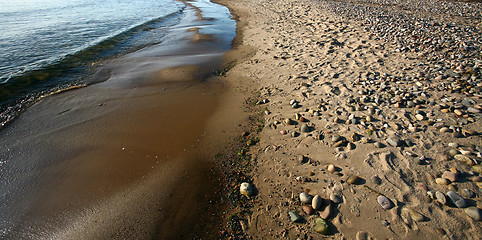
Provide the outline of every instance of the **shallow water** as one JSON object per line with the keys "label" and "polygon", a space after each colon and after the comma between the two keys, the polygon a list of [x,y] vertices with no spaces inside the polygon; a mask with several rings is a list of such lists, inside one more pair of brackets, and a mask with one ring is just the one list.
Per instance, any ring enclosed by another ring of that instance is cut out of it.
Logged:
{"label": "shallow water", "polygon": [[[94,63],[92,74],[84,80],[95,84],[87,87],[50,96],[30,108],[15,121],[0,132],[0,216],[0,238],[13,239],[78,239],[141,238],[175,239],[178,230],[189,231],[181,223],[189,225],[200,204],[199,198],[212,187],[207,180],[210,166],[207,156],[211,154],[208,149],[201,147],[209,119],[219,106],[221,97],[227,90],[223,83],[206,79],[221,63],[223,53],[230,48],[230,44],[235,35],[235,23],[227,9],[203,0],[190,2],[174,24],[161,29],[167,33],[159,44],[152,44],[128,54]],[[203,14],[201,19],[197,14],[199,10]],[[170,198],[174,194],[177,200]]]}
{"label": "shallow water", "polygon": [[91,65],[103,59],[114,57],[154,44],[162,42],[167,33],[164,29],[178,23],[186,6],[181,2],[173,0],[128,0],[124,1],[114,0],[75,0],[71,1],[49,0],[22,0],[16,1],[0,0],[0,29],[2,33],[0,37],[0,128],[10,122],[24,109],[43,95],[69,87],[83,84],[83,78],[88,72]]}

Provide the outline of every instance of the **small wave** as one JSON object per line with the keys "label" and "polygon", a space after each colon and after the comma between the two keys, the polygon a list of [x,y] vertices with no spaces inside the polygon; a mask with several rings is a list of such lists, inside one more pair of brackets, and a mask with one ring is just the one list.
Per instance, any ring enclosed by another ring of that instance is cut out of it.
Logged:
{"label": "small wave", "polygon": [[156,32],[156,38],[158,42],[147,42],[140,37],[143,33],[150,32],[154,29],[161,29],[175,23],[178,16],[184,11],[185,6],[178,10],[167,15],[144,22],[118,32],[110,36],[100,39],[58,59],[45,66],[34,69],[28,70],[20,74],[8,76],[6,80],[0,79],[0,129],[4,127],[18,116],[25,108],[39,100],[44,96],[66,89],[74,88],[85,85],[81,82],[85,77],[90,67],[95,63],[103,59],[111,58],[125,54],[159,42],[164,36],[162,31]]}

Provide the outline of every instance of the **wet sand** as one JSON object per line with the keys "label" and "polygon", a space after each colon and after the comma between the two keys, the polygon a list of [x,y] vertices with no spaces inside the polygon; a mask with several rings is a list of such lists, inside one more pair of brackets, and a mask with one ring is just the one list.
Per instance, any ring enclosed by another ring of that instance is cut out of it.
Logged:
{"label": "wet sand", "polygon": [[[206,208],[206,195],[213,192],[214,187],[211,182],[212,157],[228,143],[246,117],[241,107],[243,95],[235,89],[242,84],[243,79],[234,79],[211,77],[212,71],[220,66],[225,49],[218,47],[232,36],[209,34],[209,25],[217,22],[226,23],[217,12],[207,20],[198,17],[213,6],[205,2],[191,2],[188,14],[181,24],[171,31],[170,38],[162,44],[149,47],[121,58],[99,63],[98,72],[89,80],[98,84],[50,96],[30,108],[13,123],[2,131],[0,136],[3,170],[1,177],[5,179],[2,209],[5,217],[1,225],[7,230],[1,234],[8,239],[98,239],[127,238],[144,239],[175,239],[190,232],[193,226],[198,224],[200,209]],[[219,29],[210,30],[216,33]]]}

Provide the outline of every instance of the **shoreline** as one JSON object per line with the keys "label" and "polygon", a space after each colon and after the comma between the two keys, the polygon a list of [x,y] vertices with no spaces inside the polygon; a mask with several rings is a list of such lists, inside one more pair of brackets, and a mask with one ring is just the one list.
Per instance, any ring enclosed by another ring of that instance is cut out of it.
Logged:
{"label": "shoreline", "polygon": [[[211,69],[221,63],[224,52],[212,46],[228,41],[233,32],[218,37],[220,29],[210,29],[210,25],[223,29],[228,22],[222,18],[223,11],[217,11],[215,16],[198,8],[212,8],[209,2],[191,2],[194,19],[186,19],[177,29],[171,28],[171,38],[166,46],[151,46],[107,63],[108,80],[82,88],[51,95],[31,107],[14,122],[2,130],[1,150],[8,158],[3,160],[3,167],[9,167],[10,171],[17,171],[14,176],[25,182],[8,191],[11,197],[25,194],[21,202],[4,201],[4,204],[13,204],[24,212],[17,220],[19,224],[3,233],[5,238],[25,237],[70,239],[80,236],[87,238],[138,238],[177,239],[181,233],[190,234],[208,203],[204,195],[215,191],[215,186],[211,183],[213,162],[212,157],[237,136],[243,123],[247,117],[241,106],[245,95],[237,90],[243,80],[212,76]],[[13,161],[32,158],[32,163],[23,169],[21,161]],[[165,56],[165,63],[153,61],[160,56]],[[199,12],[206,15],[207,19],[199,19]],[[182,41],[172,41],[177,34]],[[150,64],[142,64],[144,59],[150,60]],[[164,66],[162,70],[157,70],[159,65]]]}
{"label": "shoreline", "polygon": [[[388,4],[384,1],[377,2],[323,1],[248,1],[223,0],[218,2],[228,7],[241,25],[245,27],[239,44],[254,47],[257,53],[248,60],[239,63],[227,73],[254,79],[259,87],[259,108],[265,109],[264,127],[259,136],[259,143],[250,150],[250,165],[253,169],[248,180],[259,190],[259,194],[250,198],[243,198],[226,212],[224,238],[255,239],[285,238],[290,239],[430,239],[434,238],[455,239],[476,239],[482,235],[480,217],[482,207],[480,177],[481,147],[480,120],[482,108],[481,93],[480,43],[481,19],[476,16],[482,9],[480,3],[424,1],[417,4],[412,1]],[[311,201],[299,197],[303,192],[312,197],[318,195],[323,199],[321,208],[314,210]],[[329,233],[319,234],[314,228],[320,229],[320,218],[324,219],[330,229]],[[453,191],[463,199],[463,206],[453,200]],[[239,192],[238,185],[229,187]],[[457,47],[463,43],[465,48]]]}

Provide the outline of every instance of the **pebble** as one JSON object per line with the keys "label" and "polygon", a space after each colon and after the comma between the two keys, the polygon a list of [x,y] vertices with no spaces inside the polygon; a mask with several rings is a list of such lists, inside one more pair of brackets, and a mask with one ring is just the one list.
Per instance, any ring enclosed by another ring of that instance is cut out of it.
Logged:
{"label": "pebble", "polygon": [[316,210],[319,210],[323,204],[323,200],[319,195],[315,195],[313,199],[312,200],[312,208]]}
{"label": "pebble", "polygon": [[459,146],[459,144],[457,143],[449,143],[448,145],[449,147],[458,148]]}
{"label": "pebble", "polygon": [[356,236],[356,240],[366,240],[370,239],[368,238],[368,234],[369,233],[360,231],[358,232],[357,232]]}
{"label": "pebble", "polygon": [[320,213],[320,217],[326,220],[330,218],[332,211],[332,205],[330,202],[325,208],[323,211],[323,212]]}
{"label": "pebble", "polygon": [[442,185],[448,185],[450,183],[447,179],[443,178],[436,178],[435,181],[437,184]]}
{"label": "pebble", "polygon": [[392,206],[394,206],[392,201],[383,195],[379,195],[377,198],[377,201],[383,209],[388,210],[392,208],[394,207]]}
{"label": "pebble", "polygon": [[477,182],[475,183],[482,182],[482,177],[480,176],[471,176],[473,177],[469,177],[469,181],[470,180],[473,182]]}
{"label": "pebble", "polygon": [[391,138],[386,139],[387,143],[394,147],[397,147],[401,145],[401,142],[399,138],[395,137],[391,137]]}
{"label": "pebble", "polygon": [[425,119],[425,117],[424,116],[420,114],[416,114],[415,116],[417,120],[421,121]]}
{"label": "pebble", "polygon": [[409,208],[402,208],[409,213],[412,219],[418,222],[421,222],[425,220],[425,217],[421,214],[420,213],[413,210]]}
{"label": "pebble", "polygon": [[254,195],[254,187],[250,184],[246,182],[243,182],[240,187],[240,193],[249,198],[250,197]]}
{"label": "pebble", "polygon": [[441,235],[445,235],[446,233],[444,229],[442,228],[436,228],[436,231]]}
{"label": "pebble", "polygon": [[302,209],[307,215],[311,215],[313,212],[313,208],[310,206],[308,205],[304,205],[303,204]]}
{"label": "pebble", "polygon": [[376,148],[384,148],[385,146],[385,145],[379,142],[375,142],[374,145]]}
{"label": "pebble", "polygon": [[455,159],[464,163],[467,165],[471,166],[475,164],[474,163],[471,158],[461,154],[458,154],[454,156],[454,160]]}
{"label": "pebble", "polygon": [[311,204],[313,198],[314,197],[309,194],[305,192],[302,192],[299,197],[300,197],[300,201],[304,204]]}
{"label": "pebble", "polygon": [[442,174],[442,178],[444,178],[452,182],[456,182],[457,180],[457,175],[454,173],[450,171],[446,171]]}
{"label": "pebble", "polygon": [[343,199],[340,195],[333,193],[330,194],[330,199],[333,203],[337,204],[342,203]]}
{"label": "pebble", "polygon": [[347,183],[357,185],[355,184],[359,184],[361,180],[360,177],[359,177],[355,175],[354,175],[350,177],[346,180]]}
{"label": "pebble", "polygon": [[462,190],[465,197],[468,198],[472,198],[476,197],[475,191],[474,193],[472,190],[468,189],[464,189]]}
{"label": "pebble", "polygon": [[439,131],[442,133],[447,133],[452,131],[447,127],[442,127],[442,129],[441,127]]}
{"label": "pebble", "polygon": [[330,229],[329,226],[325,220],[321,218],[316,218],[314,219],[315,223],[314,230],[318,233],[325,235],[328,235],[330,233]]}
{"label": "pebble", "polygon": [[476,114],[481,112],[482,111],[478,109],[473,107],[469,107],[467,110],[468,112]]}
{"label": "pebble", "polygon": [[300,126],[300,131],[304,133],[306,133],[310,131],[310,129],[308,125],[306,124],[302,124],[301,128]]}
{"label": "pebble", "polygon": [[375,175],[370,178],[371,182],[377,185],[380,185],[382,182],[380,178],[377,176]]}
{"label": "pebble", "polygon": [[329,166],[328,164],[327,170],[332,173],[334,173],[336,171],[336,167],[334,165],[330,164]]}
{"label": "pebble", "polygon": [[457,131],[453,133],[453,137],[456,138],[463,138],[464,137],[462,133]]}
{"label": "pebble", "polygon": [[338,142],[344,139],[340,136],[341,135],[336,134],[334,135],[333,135],[331,139],[333,143],[334,142]]}
{"label": "pebble", "polygon": [[449,191],[448,190],[447,195],[455,205],[459,208],[465,208],[467,207],[467,203],[465,199],[455,192],[453,191]]}
{"label": "pebble", "polygon": [[482,219],[482,210],[476,207],[469,207],[465,209],[466,214],[473,219],[477,221],[481,221]]}
{"label": "pebble", "polygon": [[437,191],[435,192],[435,196],[437,200],[437,201],[443,205],[446,205],[447,201],[445,194],[441,193],[443,192]]}
{"label": "pebble", "polygon": [[473,161],[471,161],[472,165],[472,170],[480,174],[482,174],[482,166],[480,164],[474,165]]}
{"label": "pebble", "polygon": [[452,149],[450,151],[449,149],[449,153],[452,157],[453,156],[460,154],[460,152],[458,150]]}
{"label": "pebble", "polygon": [[290,218],[290,219],[292,222],[296,222],[299,223],[303,221],[303,219],[300,215],[295,212],[291,211],[289,211],[288,214]]}
{"label": "pebble", "polygon": [[293,125],[296,123],[290,118],[288,118],[283,121],[288,125]]}

